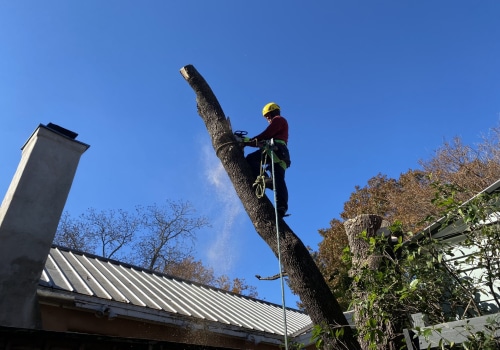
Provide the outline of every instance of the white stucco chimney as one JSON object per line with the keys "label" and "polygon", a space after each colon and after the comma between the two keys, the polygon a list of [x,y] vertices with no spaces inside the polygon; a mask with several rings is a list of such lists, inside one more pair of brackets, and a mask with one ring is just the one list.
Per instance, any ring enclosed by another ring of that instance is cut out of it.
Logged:
{"label": "white stucco chimney", "polygon": [[40,124],[22,148],[21,160],[0,208],[0,326],[27,328],[41,328],[36,296],[38,283],[46,261],[81,155],[88,149],[88,145],[75,140],[77,134],[50,123],[46,126]]}

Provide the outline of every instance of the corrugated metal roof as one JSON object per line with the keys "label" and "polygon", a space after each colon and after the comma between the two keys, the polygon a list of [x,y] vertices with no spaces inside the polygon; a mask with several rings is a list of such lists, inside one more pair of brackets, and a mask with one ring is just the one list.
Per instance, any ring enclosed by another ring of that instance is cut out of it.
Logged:
{"label": "corrugated metal roof", "polygon": [[[177,314],[268,333],[280,335],[284,334],[282,306],[232,293],[208,286],[153,272],[111,260],[60,247],[52,246],[40,282],[41,286],[75,294],[98,298],[104,301],[117,302],[172,314]],[[311,320],[308,315],[297,310],[287,308],[287,331],[289,335],[298,333],[311,325]]]}

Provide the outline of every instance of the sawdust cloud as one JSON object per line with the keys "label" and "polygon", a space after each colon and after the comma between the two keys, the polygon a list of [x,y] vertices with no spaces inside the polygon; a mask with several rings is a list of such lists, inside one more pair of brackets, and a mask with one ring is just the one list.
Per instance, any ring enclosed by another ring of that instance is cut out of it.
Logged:
{"label": "sawdust cloud", "polygon": [[233,238],[237,231],[237,226],[238,220],[243,212],[241,203],[220,161],[215,155],[211,146],[205,143],[202,148],[204,164],[204,174],[209,184],[211,189],[209,194],[214,200],[216,215],[212,222],[215,234],[215,239],[209,243],[206,253],[209,265],[216,269],[218,273],[225,274],[229,274],[236,260],[236,243]]}

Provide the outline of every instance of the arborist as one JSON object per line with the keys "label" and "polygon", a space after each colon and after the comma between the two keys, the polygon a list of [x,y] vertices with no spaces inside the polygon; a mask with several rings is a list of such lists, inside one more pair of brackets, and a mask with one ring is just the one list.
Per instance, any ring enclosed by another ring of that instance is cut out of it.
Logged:
{"label": "arborist", "polygon": [[[255,177],[259,176],[262,168],[262,157],[272,155],[272,161],[274,161],[274,176],[277,202],[276,205],[278,216],[284,217],[288,209],[288,192],[285,180],[285,172],[291,163],[287,145],[289,133],[287,120],[281,116],[280,108],[276,103],[272,102],[264,106],[262,112],[263,116],[269,124],[267,128],[260,134],[250,139],[250,141],[244,144],[254,147],[259,147],[259,150],[248,154],[246,158],[252,169]],[[272,188],[272,177],[269,177],[270,182],[266,182],[266,187]],[[271,170],[271,164],[268,164],[266,170]]]}

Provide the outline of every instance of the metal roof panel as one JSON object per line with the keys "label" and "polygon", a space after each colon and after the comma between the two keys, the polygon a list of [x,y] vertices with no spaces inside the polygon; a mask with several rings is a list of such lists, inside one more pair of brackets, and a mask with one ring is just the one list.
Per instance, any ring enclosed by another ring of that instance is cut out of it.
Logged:
{"label": "metal roof panel", "polygon": [[[45,268],[40,279],[40,286],[48,287],[67,292],[105,299],[167,313],[181,315],[278,335],[284,335],[283,312],[282,306],[229,292],[216,288],[158,273],[115,261],[61,247],[53,246],[49,254]],[[310,317],[300,311],[286,308],[288,334],[293,334],[309,327],[311,323]]]}

